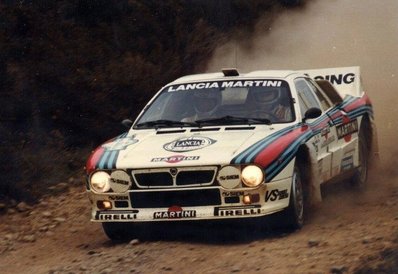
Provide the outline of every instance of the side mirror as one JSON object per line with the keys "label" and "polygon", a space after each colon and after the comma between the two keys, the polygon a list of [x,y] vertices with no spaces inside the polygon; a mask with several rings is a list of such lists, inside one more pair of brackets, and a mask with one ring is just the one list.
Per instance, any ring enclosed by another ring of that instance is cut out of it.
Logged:
{"label": "side mirror", "polygon": [[313,107],[311,108],[306,111],[302,122],[306,122],[304,121],[308,119],[313,119],[319,117],[322,113],[322,112],[319,108]]}
{"label": "side mirror", "polygon": [[124,119],[121,123],[123,126],[129,129],[132,127],[133,123],[130,119]]}

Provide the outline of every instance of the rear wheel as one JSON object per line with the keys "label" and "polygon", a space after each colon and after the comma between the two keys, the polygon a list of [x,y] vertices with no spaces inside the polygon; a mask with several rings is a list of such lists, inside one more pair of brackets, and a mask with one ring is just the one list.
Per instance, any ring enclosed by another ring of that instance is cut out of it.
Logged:
{"label": "rear wheel", "polygon": [[369,152],[368,145],[366,141],[366,131],[368,126],[367,121],[364,121],[364,123],[361,127],[358,138],[358,157],[359,165],[356,170],[351,180],[351,184],[355,189],[360,190],[364,190],[366,187],[367,179],[368,179],[369,157]]}

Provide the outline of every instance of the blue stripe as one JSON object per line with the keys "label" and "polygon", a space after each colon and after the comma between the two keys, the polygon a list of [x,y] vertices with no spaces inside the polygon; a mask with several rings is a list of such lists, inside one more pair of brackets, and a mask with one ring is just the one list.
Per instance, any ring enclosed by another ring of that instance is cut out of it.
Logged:
{"label": "blue stripe", "polygon": [[246,158],[254,151],[262,150],[263,148],[278,137],[286,132],[287,132],[293,128],[294,127],[288,127],[272,134],[259,141],[244,151],[234,158],[231,162],[237,164],[245,162],[246,162],[248,161],[243,159]]}
{"label": "blue stripe", "polygon": [[108,169],[112,169],[113,167],[114,162],[116,155],[118,151],[112,151],[110,156],[107,162],[107,167]]}
{"label": "blue stripe", "polygon": [[109,156],[110,152],[109,151],[105,151],[101,158],[100,163],[99,161],[98,168],[100,169],[104,169],[105,167],[106,160]]}
{"label": "blue stripe", "polygon": [[289,148],[285,150],[279,158],[284,160],[281,161],[283,162],[274,161],[274,163],[272,164],[265,170],[266,172],[267,181],[269,181],[277,175],[291,160],[294,157],[295,153],[301,144],[305,143],[308,140],[314,136],[314,134],[310,132],[308,132],[295,141]]}

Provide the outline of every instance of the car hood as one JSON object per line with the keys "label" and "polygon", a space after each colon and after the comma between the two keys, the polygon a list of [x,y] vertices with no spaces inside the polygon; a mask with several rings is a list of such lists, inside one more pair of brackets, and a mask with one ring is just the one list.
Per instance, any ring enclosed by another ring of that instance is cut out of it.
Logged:
{"label": "car hood", "polygon": [[242,127],[221,128],[214,130],[194,132],[187,130],[132,130],[127,134],[123,134],[112,140],[102,145],[96,152],[97,156],[91,157],[96,159],[96,168],[101,169],[125,169],[150,168],[178,166],[218,165],[229,164],[240,153],[256,143],[262,140],[271,134],[278,131],[278,127],[262,126]]}

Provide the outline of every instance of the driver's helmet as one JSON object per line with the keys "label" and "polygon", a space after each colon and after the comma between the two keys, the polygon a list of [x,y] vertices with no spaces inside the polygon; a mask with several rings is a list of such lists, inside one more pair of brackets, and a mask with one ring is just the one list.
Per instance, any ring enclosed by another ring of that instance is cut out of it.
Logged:
{"label": "driver's helmet", "polygon": [[206,90],[198,90],[194,92],[193,101],[194,106],[196,113],[200,116],[209,116],[213,114],[217,109],[221,102],[221,95],[219,91],[220,90],[212,89],[208,89]]}
{"label": "driver's helmet", "polygon": [[254,90],[254,96],[255,102],[257,105],[267,109],[274,107],[277,104],[280,99],[281,95],[281,90],[278,88],[267,88],[265,89],[260,89]]}

